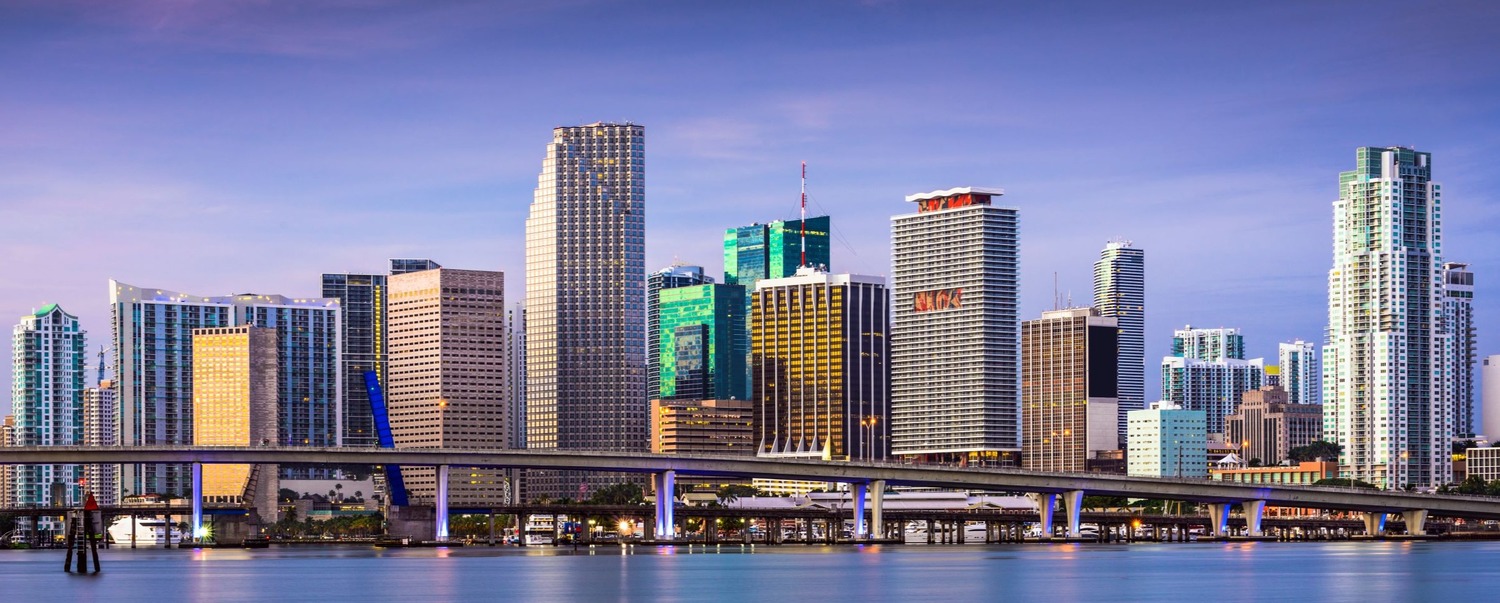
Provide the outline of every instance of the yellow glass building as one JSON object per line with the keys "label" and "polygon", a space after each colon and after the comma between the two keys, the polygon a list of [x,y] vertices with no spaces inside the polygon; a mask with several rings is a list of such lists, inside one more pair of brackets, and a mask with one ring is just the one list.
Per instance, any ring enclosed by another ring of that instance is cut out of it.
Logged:
{"label": "yellow glass building", "polygon": [[[193,443],[197,446],[241,446],[258,445],[277,441],[278,355],[276,329],[250,326],[195,329],[193,333]],[[203,495],[206,503],[238,504],[244,502],[251,475],[251,465],[216,464],[203,466]],[[262,482],[275,483],[275,470],[266,465],[260,473]]]}

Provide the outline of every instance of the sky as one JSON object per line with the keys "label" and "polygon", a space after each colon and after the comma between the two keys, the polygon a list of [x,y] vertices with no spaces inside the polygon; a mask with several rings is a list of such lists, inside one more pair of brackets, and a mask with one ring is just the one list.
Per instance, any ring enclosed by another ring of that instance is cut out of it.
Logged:
{"label": "sky", "polygon": [[1338,172],[1354,168],[1356,147],[1404,145],[1430,152],[1445,204],[1444,257],[1474,268],[1481,355],[1500,352],[1488,326],[1500,307],[1491,274],[1500,261],[1500,187],[1494,186],[1500,132],[1500,2],[983,2],[827,1],[730,3],[589,1],[136,1],[10,0],[0,5],[0,285],[0,315],[10,322],[51,302],[82,318],[92,351],[109,343],[108,280],[204,295],[256,292],[314,297],[323,272],[383,272],[390,257],[430,257],[449,267],[506,271],[508,299],[523,300],[523,224],[552,127],[625,120],[646,126],[647,270],[681,261],[721,273],[724,228],[797,216],[799,162],[807,161],[810,212],[833,216],[833,270],[888,275],[890,216],[911,211],[904,195],[964,185],[1004,188],[1000,203],[1021,210],[1022,319],[1037,317],[1059,297],[1089,304],[1093,263],[1107,239],[1127,238],[1147,252],[1147,399],[1155,399],[1173,327],[1239,327],[1251,357],[1274,359],[1278,341],[1323,341]]}

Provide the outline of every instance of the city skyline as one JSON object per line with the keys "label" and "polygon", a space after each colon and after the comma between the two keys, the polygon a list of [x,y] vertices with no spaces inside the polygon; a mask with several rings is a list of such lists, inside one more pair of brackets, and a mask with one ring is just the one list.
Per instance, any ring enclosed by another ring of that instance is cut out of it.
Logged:
{"label": "city skyline", "polygon": [[[87,11],[22,3],[0,10],[18,53],[0,59],[2,72],[32,85],[8,95],[0,125],[14,134],[1,143],[0,250],[23,261],[0,289],[0,309],[13,319],[52,302],[74,310],[97,344],[109,328],[106,281],[169,283],[193,291],[275,291],[314,298],[314,276],[327,272],[381,273],[388,257],[431,256],[465,268],[504,270],[512,292],[523,293],[522,226],[535,177],[536,144],[552,126],[625,118],[654,129],[645,265],[662,267],[676,257],[714,272],[725,227],[796,217],[797,161],[809,161],[809,211],[834,217],[833,258],[840,271],[889,276],[888,212],[869,212],[872,203],[894,205],[907,192],[954,185],[999,186],[1027,217],[1021,242],[1021,317],[1034,316],[1050,305],[1052,273],[1075,300],[1086,300],[1096,249],[1110,237],[1126,236],[1153,255],[1146,359],[1160,358],[1172,324],[1236,325],[1254,335],[1248,357],[1270,357],[1279,341],[1319,341],[1326,318],[1326,261],[1335,191],[1326,174],[1343,170],[1353,147],[1411,144],[1439,158],[1450,215],[1443,257],[1475,266],[1481,356],[1494,353],[1482,324],[1496,307],[1484,276],[1500,254],[1484,245],[1500,218],[1482,168],[1500,136],[1493,119],[1497,68],[1464,59],[1493,54],[1494,13],[1438,7],[1390,20],[1395,3],[1352,14],[1333,7],[1297,7],[1299,25],[1275,24],[1276,6],[1188,10],[1142,7],[1123,13],[978,7],[921,10],[899,3],[846,6],[811,15],[804,27],[772,26],[789,48],[731,36],[714,50],[681,51],[704,40],[691,23],[608,4],[587,18],[653,19],[661,42],[631,41],[635,55],[604,58],[626,88],[608,105],[587,97],[494,103],[495,94],[520,84],[562,82],[524,29],[579,16],[577,7],[511,12],[464,5],[396,11],[421,21],[384,43],[392,22],[374,14],[346,24],[328,7],[305,14],[152,4]],[[969,59],[928,43],[889,43],[905,31],[938,31],[963,13],[995,23],[995,36],[975,42]],[[700,20],[733,33],[765,26],[773,19],[722,6],[702,13]],[[950,105],[919,91],[960,78],[981,87],[987,103]],[[82,215],[109,226],[96,244],[63,245],[50,236]],[[1424,37],[1417,48],[1372,49],[1349,41],[1359,29]],[[780,68],[797,62],[790,81],[734,98],[760,82],[765,71],[729,76],[752,59]],[[1420,74],[1416,81],[1380,82],[1349,67],[1373,61]],[[422,67],[467,49],[481,58],[429,74]],[[272,33],[283,27],[339,43],[291,42]],[[1223,245],[1224,223],[1265,244]],[[1243,31],[1183,27],[1228,17],[1244,25]],[[195,249],[190,255],[155,256],[166,239]],[[1002,141],[943,152],[959,136]],[[247,84],[285,91],[286,100],[244,92]],[[1111,75],[1124,60],[1146,87]],[[248,63],[236,85],[215,69]],[[326,116],[362,96],[389,100],[360,102],[336,120]],[[670,67],[632,83],[644,62]],[[604,45],[582,40],[565,62]],[[505,43],[482,43],[495,31],[520,33]],[[1030,45],[1026,60],[990,60]],[[271,243],[248,262],[240,248]],[[1192,132],[1161,133],[1186,120]],[[689,79],[700,84],[693,94],[679,94]],[[1160,389],[1150,369],[1144,391]],[[1273,34],[1278,45],[1247,42]],[[1075,52],[1065,47],[1098,36]]]}

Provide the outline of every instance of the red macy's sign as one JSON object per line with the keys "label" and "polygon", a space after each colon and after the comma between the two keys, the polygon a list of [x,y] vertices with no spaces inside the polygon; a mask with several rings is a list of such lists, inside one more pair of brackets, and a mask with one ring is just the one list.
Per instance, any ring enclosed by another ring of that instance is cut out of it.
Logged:
{"label": "red macy's sign", "polygon": [[918,292],[914,295],[913,310],[918,313],[931,311],[953,309],[962,307],[962,288],[955,288],[951,289],[941,289]]}

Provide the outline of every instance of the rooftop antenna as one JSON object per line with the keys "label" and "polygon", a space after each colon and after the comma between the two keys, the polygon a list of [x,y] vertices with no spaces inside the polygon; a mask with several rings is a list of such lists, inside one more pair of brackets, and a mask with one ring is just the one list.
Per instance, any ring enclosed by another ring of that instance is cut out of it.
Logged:
{"label": "rooftop antenna", "polygon": [[806,161],[801,161],[801,195],[799,223],[800,233],[800,259],[799,268],[808,266],[806,256],[806,238],[805,217],[807,200],[806,189]]}

